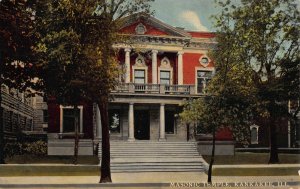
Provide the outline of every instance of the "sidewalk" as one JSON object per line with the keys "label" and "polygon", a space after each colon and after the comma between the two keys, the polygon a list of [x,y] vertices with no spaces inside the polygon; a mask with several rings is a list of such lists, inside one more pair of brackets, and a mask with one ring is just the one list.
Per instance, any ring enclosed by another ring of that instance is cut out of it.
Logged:
{"label": "sidewalk", "polygon": [[[207,179],[207,175],[205,173],[185,172],[176,173],[162,172],[151,172],[147,173],[113,173],[112,176],[113,184],[99,184],[99,176],[43,176],[21,177],[0,177],[0,188],[48,188],[104,188],[137,188],[172,188],[170,183],[206,183]],[[292,188],[300,185],[300,176],[275,176],[245,177],[213,176],[213,183],[238,183],[242,184],[249,183],[261,183],[270,182],[277,186],[277,182],[289,182],[289,187],[275,187],[278,188]],[[175,187],[178,188],[187,188],[185,187]],[[260,187],[264,189],[269,187]]]}
{"label": "sidewalk", "polygon": [[[95,175],[96,174],[81,176],[4,176],[0,177],[0,189],[9,188],[17,189],[25,188],[27,189],[32,188],[36,189],[41,188],[45,189],[52,188],[100,188],[123,188],[121,189],[132,188],[136,189],[139,188],[188,188],[186,187],[172,187],[171,183],[200,183],[203,185],[207,180],[207,175],[203,172],[144,172],[134,173],[130,172],[128,173],[112,173],[112,184],[99,184],[100,177]],[[242,184],[243,188],[248,188],[243,186],[252,183],[266,183],[270,182],[278,185],[278,182],[282,183],[287,182],[290,186],[283,185],[283,186],[274,188],[280,188],[296,189],[300,184],[300,178],[299,174],[294,176],[212,176],[213,183],[229,183],[233,184],[235,183]],[[214,168],[227,168],[234,167],[243,169],[244,167],[253,168],[263,168],[280,167],[291,168],[295,167],[300,169],[300,165],[296,164],[280,164],[276,165],[236,165],[232,166],[222,165],[215,165]],[[42,168],[49,171],[49,165]],[[50,165],[56,168],[60,166],[59,164],[54,166]],[[77,166],[76,169],[80,167],[84,168],[86,166]],[[96,165],[92,170],[99,168]],[[273,188],[275,187],[264,187],[259,188]],[[70,166],[66,166],[61,170],[63,170]],[[9,165],[5,165],[6,167],[10,167]],[[31,165],[25,165],[29,167]],[[201,187],[206,189],[207,187]],[[198,186],[193,188],[199,188]],[[235,186],[234,186],[236,188],[240,188]]]}

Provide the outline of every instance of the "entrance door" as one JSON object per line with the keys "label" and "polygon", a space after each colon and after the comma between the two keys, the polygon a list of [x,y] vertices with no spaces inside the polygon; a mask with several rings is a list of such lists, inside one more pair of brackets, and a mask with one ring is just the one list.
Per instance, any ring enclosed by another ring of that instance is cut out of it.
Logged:
{"label": "entrance door", "polygon": [[134,136],[135,134],[135,139],[142,140],[149,140],[150,138],[150,120],[149,111],[147,110],[135,110],[134,115],[134,127],[135,131]]}
{"label": "entrance door", "polygon": [[175,121],[174,120],[174,113],[175,115],[174,111],[166,111],[165,114],[165,132],[168,134],[173,134],[175,133],[174,128]]}

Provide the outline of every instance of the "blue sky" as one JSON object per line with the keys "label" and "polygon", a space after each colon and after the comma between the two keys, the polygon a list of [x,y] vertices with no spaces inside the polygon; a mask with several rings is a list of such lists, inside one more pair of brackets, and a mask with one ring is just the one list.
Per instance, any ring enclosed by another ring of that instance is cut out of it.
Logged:
{"label": "blue sky", "polygon": [[155,12],[155,17],[162,21],[174,26],[178,27],[182,27],[188,30],[213,31],[214,31],[213,26],[213,21],[210,17],[215,14],[220,10],[215,6],[214,0],[154,0],[156,1],[152,4],[152,8]]}
{"label": "blue sky", "polygon": [[[170,25],[177,27],[182,27],[187,30],[208,31],[215,31],[213,24],[213,19],[210,19],[211,15],[218,13],[221,9],[215,5],[214,0],[154,0],[156,1],[152,4],[152,8],[155,12],[155,17],[160,20]],[[300,8],[300,0],[297,0],[298,4]]]}

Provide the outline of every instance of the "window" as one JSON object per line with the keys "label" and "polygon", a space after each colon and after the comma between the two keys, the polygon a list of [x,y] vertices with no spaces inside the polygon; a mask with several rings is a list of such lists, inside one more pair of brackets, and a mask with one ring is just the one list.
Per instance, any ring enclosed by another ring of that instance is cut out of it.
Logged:
{"label": "window", "polygon": [[259,126],[255,125],[251,125],[253,126],[250,126],[251,140],[251,144],[258,144],[258,132]]}
{"label": "window", "polygon": [[207,57],[202,57],[204,58],[200,58],[202,59],[200,60],[202,64],[208,64],[209,61]]}
{"label": "window", "polygon": [[109,110],[109,128],[111,133],[120,133],[120,112],[117,110]]}
{"label": "window", "polygon": [[169,85],[170,83],[170,71],[160,71],[160,84],[164,84]]}
{"label": "window", "polygon": [[[60,108],[60,133],[74,133],[75,131],[75,122],[74,111],[73,107],[69,106],[66,107],[62,106]],[[83,119],[83,107],[81,106],[79,106],[77,111],[75,115],[76,116],[78,117],[79,131],[81,133],[82,133]]]}
{"label": "window", "polygon": [[145,83],[145,70],[140,70],[136,69],[135,71],[134,69],[134,83],[138,83],[143,84]]}
{"label": "window", "polygon": [[46,123],[48,122],[48,110],[43,110],[43,122]]}
{"label": "window", "polygon": [[200,70],[198,70],[197,73],[197,93],[205,93],[205,89],[208,83],[211,79],[212,75],[212,71]]}

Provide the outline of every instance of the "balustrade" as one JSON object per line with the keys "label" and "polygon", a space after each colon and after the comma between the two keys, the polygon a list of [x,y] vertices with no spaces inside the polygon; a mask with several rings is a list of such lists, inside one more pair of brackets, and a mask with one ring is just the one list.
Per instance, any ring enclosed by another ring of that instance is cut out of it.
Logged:
{"label": "balustrade", "polygon": [[193,85],[173,85],[153,84],[149,84],[129,83],[123,83],[117,86],[116,86],[115,90],[111,91],[114,93],[138,93],[155,94],[159,94],[178,95],[194,95],[195,93],[195,86]]}

